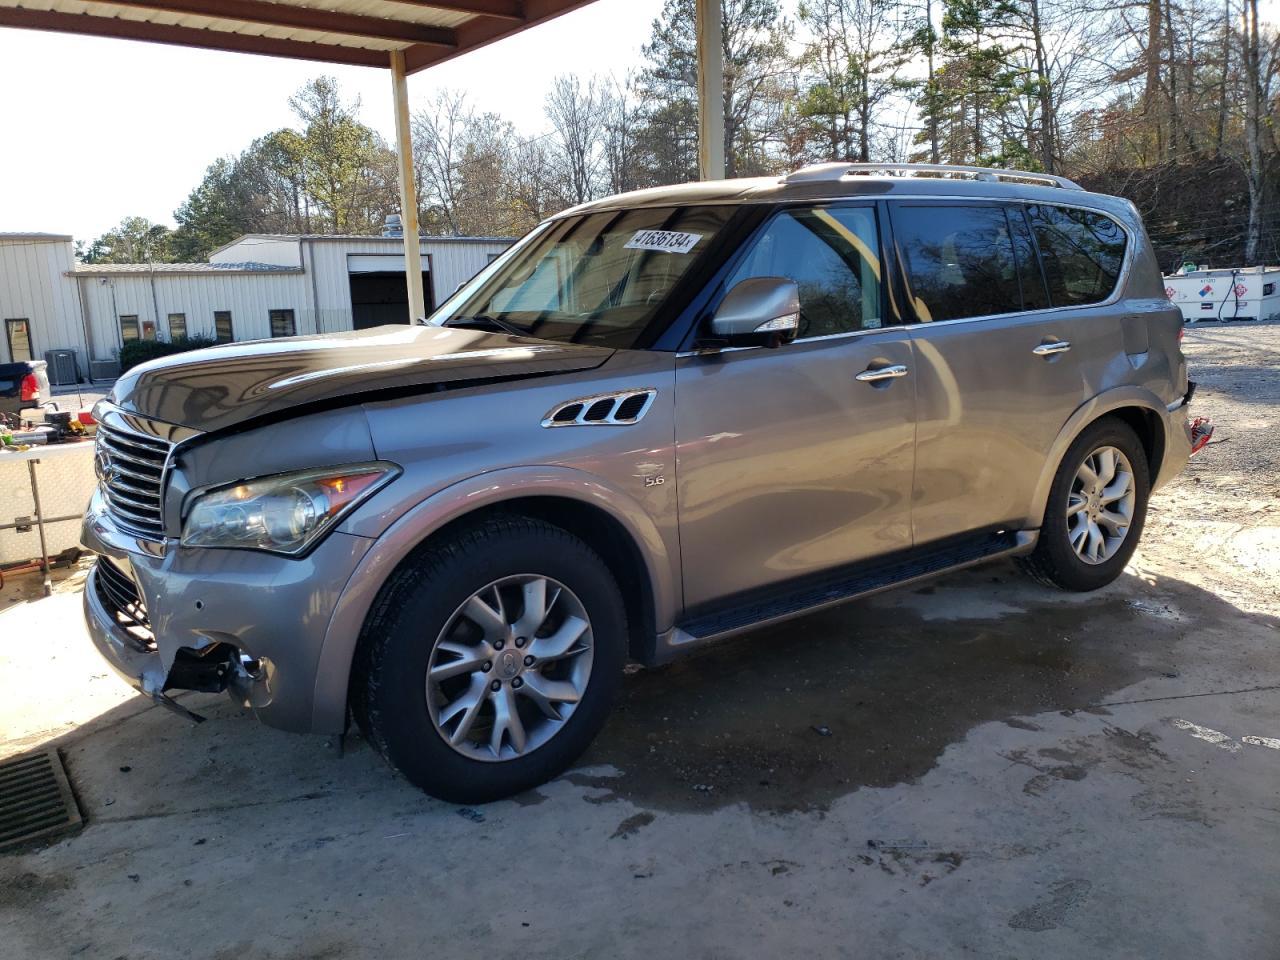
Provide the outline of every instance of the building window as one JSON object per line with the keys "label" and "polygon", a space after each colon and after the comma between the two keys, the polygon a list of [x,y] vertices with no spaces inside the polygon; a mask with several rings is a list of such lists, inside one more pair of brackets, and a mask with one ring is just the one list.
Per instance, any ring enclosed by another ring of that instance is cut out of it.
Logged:
{"label": "building window", "polygon": [[137,315],[121,315],[119,318],[121,337],[123,342],[129,342],[139,340],[141,336],[141,333]]}
{"label": "building window", "polygon": [[168,323],[169,335],[171,342],[181,340],[187,338],[187,333],[186,318],[184,313],[170,313],[168,316]]}
{"label": "building window", "polygon": [[156,323],[151,320],[144,320],[141,322],[142,334],[142,339],[146,340],[155,341],[157,337]]}
{"label": "building window", "polygon": [[232,316],[231,311],[214,311],[215,343],[228,343],[233,341],[234,337],[233,331]]}
{"label": "building window", "polygon": [[29,319],[7,319],[5,322],[10,358],[13,362],[35,360],[30,338],[30,330]]}
{"label": "building window", "polygon": [[269,310],[270,334],[272,338],[283,337],[291,337],[296,335],[296,327],[294,311],[290,309]]}

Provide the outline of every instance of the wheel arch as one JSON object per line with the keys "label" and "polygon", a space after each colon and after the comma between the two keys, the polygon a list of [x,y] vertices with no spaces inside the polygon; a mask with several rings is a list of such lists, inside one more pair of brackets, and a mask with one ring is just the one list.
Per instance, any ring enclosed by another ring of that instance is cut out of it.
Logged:
{"label": "wheel arch", "polygon": [[1073,442],[1088,427],[1104,417],[1114,417],[1132,427],[1142,443],[1148,462],[1152,489],[1156,483],[1156,476],[1164,460],[1166,440],[1163,419],[1166,409],[1157,396],[1144,388],[1131,386],[1116,388],[1098,395],[1080,406],[1062,427],[1043,463],[1028,514],[1033,526],[1038,527],[1042,523],[1051,486],[1062,459]]}
{"label": "wheel arch", "polygon": [[638,660],[649,657],[657,632],[671,625],[679,604],[678,583],[669,549],[652,517],[630,497],[594,476],[569,468],[510,468],[473,477],[431,495],[400,517],[375,542],[348,581],[328,625],[319,658],[314,692],[312,731],[338,733],[345,728],[350,673],[363,625],[384,583],[419,547],[487,514],[514,513],[541,519],[569,530],[602,555],[621,585],[629,624],[629,653]]}

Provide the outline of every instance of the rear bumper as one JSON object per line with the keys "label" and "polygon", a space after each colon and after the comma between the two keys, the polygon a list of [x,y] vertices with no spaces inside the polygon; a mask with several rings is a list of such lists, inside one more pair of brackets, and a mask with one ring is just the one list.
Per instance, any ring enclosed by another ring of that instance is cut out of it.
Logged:
{"label": "rear bumper", "polygon": [[136,540],[114,526],[96,494],[83,523],[81,540],[88,549],[113,559],[119,567],[129,570],[149,616],[155,646],[141,642],[119,624],[99,588],[100,571],[96,566],[87,580],[83,603],[86,622],[94,645],[116,672],[143,694],[156,699],[168,689],[208,689],[191,685],[191,662],[197,658],[214,656],[230,664],[223,684],[234,699],[271,726],[298,732],[312,732],[314,695],[322,645],[337,598],[372,541],[335,531],[306,558],[292,559],[246,550],[182,549],[172,540],[159,545]]}
{"label": "rear bumper", "polygon": [[1195,392],[1195,383],[1192,382],[1183,398],[1176,403],[1169,406],[1161,418],[1164,431],[1163,458],[1153,471],[1151,487],[1153,493],[1179,474],[1185,467],[1193,451],[1193,446],[1197,438],[1194,434],[1194,425],[1188,414],[1190,402]]}

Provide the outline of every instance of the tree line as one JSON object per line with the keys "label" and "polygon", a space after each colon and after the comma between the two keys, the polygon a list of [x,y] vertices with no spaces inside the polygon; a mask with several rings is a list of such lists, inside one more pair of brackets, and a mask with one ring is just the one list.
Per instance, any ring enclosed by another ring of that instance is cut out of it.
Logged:
{"label": "tree line", "polygon": [[[1275,128],[1280,33],[1260,20],[1256,0],[800,0],[723,0],[725,156],[728,176],[770,175],[817,161],[933,162],[1011,167],[1067,175],[1090,187],[1132,198],[1144,213],[1166,269],[1185,259],[1257,263],[1280,258],[1280,160]],[[562,75],[545,96],[545,131],[530,135],[499,114],[476,110],[461,91],[442,90],[412,115],[413,157],[423,231],[436,234],[518,236],[551,213],[606,194],[698,179],[694,0],[667,0],[645,43],[641,68],[626,77]],[[85,260],[196,260],[244,232],[374,233],[399,205],[394,154],[382,137],[359,121],[359,102],[345,100],[336,82],[323,76],[308,83],[290,100],[298,126],[268,133],[237,155],[216,160],[175,215],[176,231],[135,216],[80,250]]]}

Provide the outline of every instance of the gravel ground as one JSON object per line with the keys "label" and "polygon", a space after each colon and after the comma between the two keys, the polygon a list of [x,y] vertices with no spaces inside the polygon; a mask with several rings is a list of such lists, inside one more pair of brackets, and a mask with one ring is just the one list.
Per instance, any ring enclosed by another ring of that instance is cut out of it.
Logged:
{"label": "gravel ground", "polygon": [[1209,446],[1192,460],[1183,474],[1154,497],[1138,561],[1153,568],[1188,577],[1227,598],[1263,612],[1280,613],[1280,330],[1280,322],[1261,323],[1197,324],[1188,327],[1183,347],[1197,391],[1191,408],[1197,415],[1210,416],[1217,428]]}

